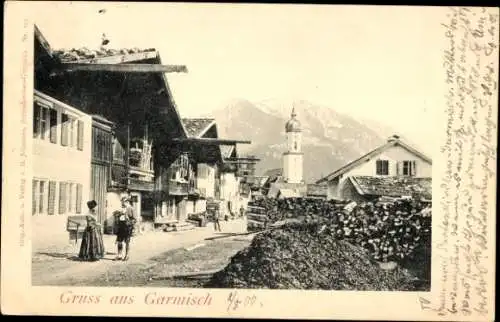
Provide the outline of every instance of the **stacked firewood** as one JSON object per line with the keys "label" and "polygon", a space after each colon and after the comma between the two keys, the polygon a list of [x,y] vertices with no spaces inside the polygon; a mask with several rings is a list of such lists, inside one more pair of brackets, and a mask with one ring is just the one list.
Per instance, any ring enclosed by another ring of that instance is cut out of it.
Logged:
{"label": "stacked firewood", "polygon": [[369,202],[358,204],[347,201],[326,201],[318,199],[296,198],[283,199],[281,200],[268,198],[252,202],[252,205],[262,207],[266,209],[267,220],[269,225],[278,222],[285,222],[290,219],[298,219],[305,224],[310,223],[321,224],[324,231],[340,240],[344,240],[367,249],[374,259],[378,261],[399,261],[411,259],[417,248],[430,239],[431,229],[431,220],[430,205],[409,199],[390,199],[382,198],[375,202]]}

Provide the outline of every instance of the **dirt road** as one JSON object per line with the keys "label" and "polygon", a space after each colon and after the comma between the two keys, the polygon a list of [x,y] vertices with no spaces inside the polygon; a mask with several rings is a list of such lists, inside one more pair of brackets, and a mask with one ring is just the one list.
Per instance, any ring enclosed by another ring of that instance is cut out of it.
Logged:
{"label": "dirt road", "polygon": [[[205,241],[205,239],[219,234],[214,232],[212,226],[183,232],[152,232],[135,237],[132,244],[131,257],[127,262],[113,260],[116,254],[113,236],[104,235],[104,241],[107,253],[104,259],[97,262],[81,262],[76,259],[77,249],[67,244],[58,247],[50,246],[50,249],[34,249],[32,260],[32,285],[59,286],[65,285],[78,286],[136,286],[148,284],[151,274],[144,274],[152,267],[158,267],[158,263],[165,262],[169,257],[169,251],[177,250],[175,263],[178,267],[170,267],[166,270],[172,271],[182,266],[183,260],[179,252],[186,251],[186,256],[192,251],[183,249],[190,246],[195,250],[194,246],[204,245],[216,242]],[[246,228],[246,224],[242,219],[222,223],[223,233],[243,232]],[[234,248],[238,249],[243,244]],[[230,247],[230,252],[234,249]]]}

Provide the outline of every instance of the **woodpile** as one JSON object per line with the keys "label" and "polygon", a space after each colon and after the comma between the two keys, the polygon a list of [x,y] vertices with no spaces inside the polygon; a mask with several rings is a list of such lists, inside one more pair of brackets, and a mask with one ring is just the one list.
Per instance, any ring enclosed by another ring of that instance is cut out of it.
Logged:
{"label": "woodpile", "polygon": [[320,223],[338,239],[347,241],[352,244],[365,248],[375,260],[384,262],[410,260],[414,258],[416,249],[430,239],[431,231],[431,218],[430,205],[406,198],[392,198],[382,197],[376,202],[357,204],[347,201],[326,201],[318,199],[298,198],[292,198],[281,200],[268,198],[252,202],[251,206],[265,208],[265,215],[266,227],[278,222],[286,222],[299,219],[301,223]]}

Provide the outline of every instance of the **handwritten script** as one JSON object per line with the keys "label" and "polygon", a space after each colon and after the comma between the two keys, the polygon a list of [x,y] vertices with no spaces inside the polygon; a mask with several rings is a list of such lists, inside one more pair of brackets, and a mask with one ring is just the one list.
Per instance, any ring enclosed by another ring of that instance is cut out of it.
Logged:
{"label": "handwritten script", "polygon": [[246,309],[254,307],[261,307],[264,305],[260,302],[259,302],[255,294],[249,295],[242,295],[235,291],[231,291],[227,298],[227,311],[230,312],[240,311],[246,308]]}
{"label": "handwritten script", "polygon": [[420,296],[421,309],[437,311],[439,315],[485,316],[492,313],[492,290],[494,283],[491,277],[494,272],[494,245],[491,241],[494,233],[494,223],[495,202],[497,106],[498,84],[498,10],[482,8],[449,8],[446,22],[442,24],[442,31],[446,39],[447,46],[443,53],[444,79],[447,85],[446,102],[446,143],[440,148],[441,156],[445,162],[445,174],[440,183],[440,188],[444,195],[438,206],[438,212],[443,216],[433,221],[433,226],[438,232],[437,248],[438,254],[432,258],[439,267],[439,278],[436,286],[438,297],[433,300]]}

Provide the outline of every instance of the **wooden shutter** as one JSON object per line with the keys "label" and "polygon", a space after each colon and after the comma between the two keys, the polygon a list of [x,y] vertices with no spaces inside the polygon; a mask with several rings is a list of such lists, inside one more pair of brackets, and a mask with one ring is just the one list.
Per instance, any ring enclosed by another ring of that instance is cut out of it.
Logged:
{"label": "wooden shutter", "polygon": [[75,197],[74,199],[73,188],[73,184],[71,183],[67,183],[67,189],[68,193],[67,196],[68,212],[70,212],[70,213],[74,211],[74,206],[73,208]]}
{"label": "wooden shutter", "polygon": [[39,205],[38,209],[39,213],[44,213],[45,211],[45,201],[47,188],[46,181],[40,181],[39,184],[39,194],[38,201]]}
{"label": "wooden shutter", "polygon": [[37,180],[32,179],[32,215],[35,215],[37,212],[37,201],[36,203],[37,195]]}
{"label": "wooden shutter", "polygon": [[76,187],[76,213],[80,214],[82,211],[82,184],[77,184]]}
{"label": "wooden shutter", "polygon": [[411,161],[411,175],[414,176],[416,175],[416,161]]}
{"label": "wooden shutter", "polygon": [[401,166],[402,162],[401,161],[397,161],[396,164],[396,175],[402,175],[402,171]]}
{"label": "wooden shutter", "polygon": [[33,110],[33,137],[36,138],[39,136],[40,128],[40,119],[39,121],[40,113],[40,106],[36,103],[34,103]]}
{"label": "wooden shutter", "polygon": [[60,189],[59,190],[59,214],[63,214],[66,213],[66,209],[67,189],[67,184],[63,182],[62,181],[59,185]]}
{"label": "wooden shutter", "polygon": [[84,124],[82,120],[78,120],[77,127],[77,146],[78,150],[83,150],[83,142],[84,128]]}
{"label": "wooden shutter", "polygon": [[381,162],[382,161],[378,160],[376,162],[376,173],[377,175],[381,174]]}
{"label": "wooden shutter", "polygon": [[61,126],[61,145],[66,146],[68,146],[68,133],[69,119],[68,115],[63,113],[62,115]]}
{"label": "wooden shutter", "polygon": [[49,182],[48,197],[48,214],[50,215],[54,215],[55,213],[55,205],[56,187],[56,183],[55,181],[51,181]]}
{"label": "wooden shutter", "polygon": [[53,143],[57,143],[57,110],[51,109],[50,110],[50,142]]}

